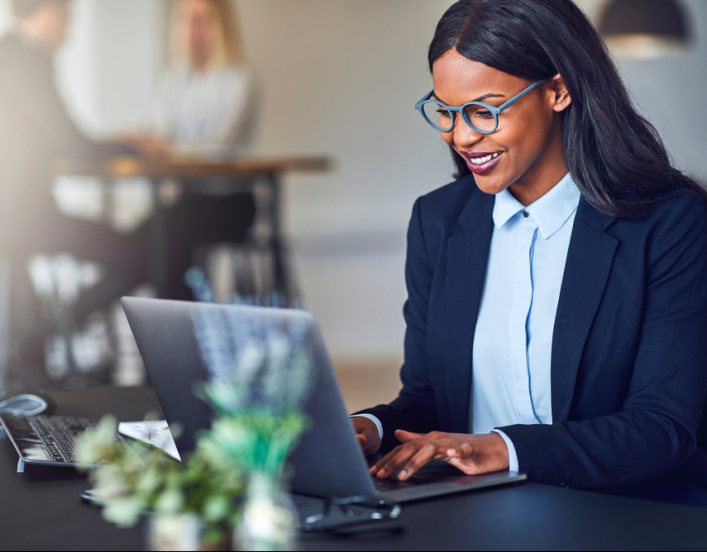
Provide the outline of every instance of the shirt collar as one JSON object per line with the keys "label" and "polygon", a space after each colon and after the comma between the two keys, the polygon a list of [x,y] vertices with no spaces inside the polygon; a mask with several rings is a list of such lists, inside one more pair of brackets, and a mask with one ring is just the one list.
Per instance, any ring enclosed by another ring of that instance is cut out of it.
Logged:
{"label": "shirt collar", "polygon": [[496,195],[493,213],[493,220],[496,227],[500,228],[517,215],[524,210],[528,211],[535,222],[543,238],[547,240],[559,230],[577,209],[581,195],[569,172],[561,181],[548,192],[528,207],[524,207],[521,203],[517,201],[507,189]]}

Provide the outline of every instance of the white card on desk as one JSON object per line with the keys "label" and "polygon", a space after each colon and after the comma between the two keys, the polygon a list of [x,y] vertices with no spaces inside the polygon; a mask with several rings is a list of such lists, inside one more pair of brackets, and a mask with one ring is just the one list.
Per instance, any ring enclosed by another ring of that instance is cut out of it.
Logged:
{"label": "white card on desk", "polygon": [[121,435],[134,439],[157,448],[161,450],[171,457],[181,462],[181,458],[178,451],[173,437],[165,420],[159,420],[157,421],[133,422],[123,422],[119,424],[118,431]]}

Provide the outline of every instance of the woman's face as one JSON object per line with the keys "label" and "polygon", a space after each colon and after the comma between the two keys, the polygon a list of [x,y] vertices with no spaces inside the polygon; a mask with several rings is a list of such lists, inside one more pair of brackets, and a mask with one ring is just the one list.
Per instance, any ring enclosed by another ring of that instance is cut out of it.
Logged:
{"label": "woman's face", "polygon": [[[524,96],[500,114],[498,129],[490,135],[483,135],[473,130],[458,116],[453,130],[441,133],[443,140],[465,159],[480,189],[486,193],[495,195],[507,188],[523,205],[528,205],[546,193],[568,173],[563,152],[560,113],[572,102],[559,75],[547,85],[539,87]],[[498,107],[521,92],[532,83],[464,57],[454,49],[441,56],[433,65],[433,74],[435,97],[450,106],[460,106],[471,101],[481,101]],[[492,160],[478,165],[478,160],[496,154]]]}
{"label": "woman's face", "polygon": [[212,60],[221,33],[219,15],[211,0],[185,0],[181,7],[180,20],[182,39],[186,45],[190,59],[197,67],[201,68]]}

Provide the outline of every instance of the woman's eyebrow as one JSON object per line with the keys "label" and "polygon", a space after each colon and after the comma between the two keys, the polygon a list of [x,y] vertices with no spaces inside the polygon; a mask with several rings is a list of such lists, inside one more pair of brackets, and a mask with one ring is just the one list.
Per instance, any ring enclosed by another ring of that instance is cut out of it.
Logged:
{"label": "woman's eyebrow", "polygon": [[[489,98],[497,97],[499,98],[503,98],[506,96],[505,95],[490,93],[485,95],[484,95],[472,101],[477,102],[481,102]],[[439,101],[443,101],[434,93],[433,92],[433,97]]]}

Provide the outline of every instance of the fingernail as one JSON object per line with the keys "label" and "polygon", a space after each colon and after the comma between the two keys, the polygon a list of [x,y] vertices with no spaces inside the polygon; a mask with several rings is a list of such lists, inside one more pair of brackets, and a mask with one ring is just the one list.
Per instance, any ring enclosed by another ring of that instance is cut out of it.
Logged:
{"label": "fingernail", "polygon": [[399,476],[399,480],[403,480],[407,479],[408,473],[407,471],[402,471]]}

